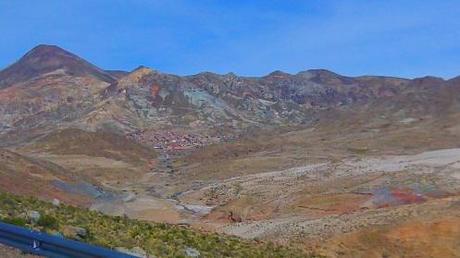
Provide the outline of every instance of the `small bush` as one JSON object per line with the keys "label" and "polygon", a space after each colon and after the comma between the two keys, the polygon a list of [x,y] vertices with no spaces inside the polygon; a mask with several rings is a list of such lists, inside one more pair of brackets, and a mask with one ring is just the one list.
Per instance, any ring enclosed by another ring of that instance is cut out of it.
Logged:
{"label": "small bush", "polygon": [[57,219],[52,216],[48,215],[42,215],[38,221],[37,220],[37,225],[42,227],[46,229],[57,229],[58,227],[58,223]]}
{"label": "small bush", "polygon": [[23,218],[18,217],[14,217],[12,218],[6,218],[2,219],[3,222],[15,225],[21,226],[25,226],[27,223],[27,221]]}

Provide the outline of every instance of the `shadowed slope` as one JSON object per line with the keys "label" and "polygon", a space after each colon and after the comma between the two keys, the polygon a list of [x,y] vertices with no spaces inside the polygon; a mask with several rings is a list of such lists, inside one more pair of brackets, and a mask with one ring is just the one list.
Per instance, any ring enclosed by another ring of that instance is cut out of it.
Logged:
{"label": "shadowed slope", "polygon": [[51,133],[51,134],[39,140],[34,144],[28,148],[54,154],[65,155],[85,155],[95,157],[103,157],[116,160],[121,160],[134,163],[145,162],[156,157],[156,153],[151,149],[131,141],[122,136],[106,132],[89,132],[77,129],[66,129]]}
{"label": "shadowed slope", "polygon": [[51,162],[35,158],[31,158],[8,150],[0,149],[0,190],[18,194],[32,196],[49,200],[57,198],[71,204],[87,204],[91,197],[83,194],[72,194],[57,187],[54,183],[58,182],[74,183],[78,180],[76,176],[69,171]]}

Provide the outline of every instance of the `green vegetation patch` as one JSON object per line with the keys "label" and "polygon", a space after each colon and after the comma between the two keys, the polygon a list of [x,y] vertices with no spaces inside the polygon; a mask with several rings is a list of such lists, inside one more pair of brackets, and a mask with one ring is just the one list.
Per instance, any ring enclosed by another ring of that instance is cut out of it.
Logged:
{"label": "green vegetation patch", "polygon": [[[66,205],[55,206],[50,203],[31,198],[16,196],[5,193],[0,193],[0,220],[5,222],[23,226],[51,233],[63,233],[67,237],[110,248],[121,247],[128,249],[139,247],[143,249],[148,253],[160,257],[186,257],[186,250],[192,248],[198,251],[201,257],[315,257],[315,256],[293,248],[257,241],[245,240],[232,236],[199,232],[190,228],[160,223],[153,223],[135,220],[124,217],[115,217],[104,215],[98,212]],[[84,238],[68,235],[67,227],[77,227],[87,231]],[[40,218],[34,222],[27,216],[32,211],[40,212]]]}

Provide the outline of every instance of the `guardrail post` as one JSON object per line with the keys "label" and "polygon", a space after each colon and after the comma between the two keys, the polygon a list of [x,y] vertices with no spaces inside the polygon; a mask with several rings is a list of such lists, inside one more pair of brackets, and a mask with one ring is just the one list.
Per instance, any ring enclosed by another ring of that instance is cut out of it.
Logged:
{"label": "guardrail post", "polygon": [[40,248],[40,242],[36,240],[33,240],[32,248],[36,250],[39,250]]}

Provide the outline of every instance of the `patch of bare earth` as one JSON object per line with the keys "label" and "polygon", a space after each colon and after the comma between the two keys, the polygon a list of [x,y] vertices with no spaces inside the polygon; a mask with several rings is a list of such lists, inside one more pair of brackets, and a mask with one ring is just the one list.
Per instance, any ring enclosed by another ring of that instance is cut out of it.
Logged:
{"label": "patch of bare earth", "polygon": [[41,256],[38,256],[24,253],[21,251],[17,249],[12,248],[8,246],[2,245],[0,243],[0,256],[3,258],[37,258]]}

